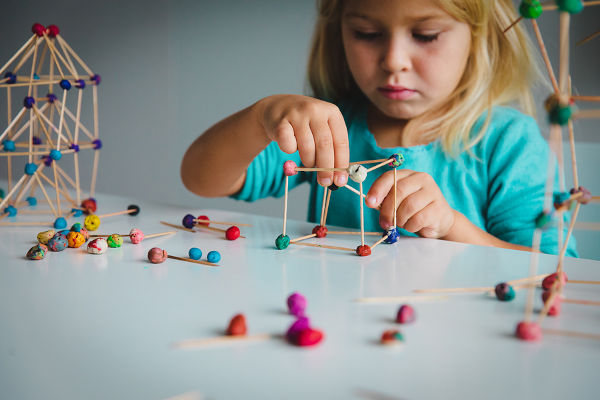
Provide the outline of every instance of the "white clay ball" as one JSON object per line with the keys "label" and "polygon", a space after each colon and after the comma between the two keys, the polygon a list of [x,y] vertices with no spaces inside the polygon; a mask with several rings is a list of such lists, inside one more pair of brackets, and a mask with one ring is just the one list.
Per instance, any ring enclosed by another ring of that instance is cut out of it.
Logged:
{"label": "white clay ball", "polygon": [[353,164],[355,165],[351,165],[348,169],[349,178],[358,183],[362,183],[366,178],[368,173],[366,168],[361,165],[357,164]]}
{"label": "white clay ball", "polygon": [[101,254],[105,253],[108,247],[108,244],[106,239],[102,238],[98,238],[93,240],[88,243],[87,248],[88,253],[95,254]]}

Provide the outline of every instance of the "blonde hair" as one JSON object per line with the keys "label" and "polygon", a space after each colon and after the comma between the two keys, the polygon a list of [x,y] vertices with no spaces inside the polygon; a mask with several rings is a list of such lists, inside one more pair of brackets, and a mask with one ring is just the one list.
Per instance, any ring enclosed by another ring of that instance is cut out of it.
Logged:
{"label": "blonde hair", "polygon": [[[471,31],[471,49],[464,73],[456,88],[444,104],[426,115],[411,119],[404,128],[404,134],[411,135],[416,133],[427,142],[440,138],[443,150],[448,154],[455,155],[462,151],[469,150],[482,139],[489,123],[493,106],[516,102],[524,112],[535,116],[535,108],[531,87],[541,76],[534,48],[520,23],[512,27],[506,34],[502,31],[518,17],[511,0],[437,0],[440,6],[450,15],[459,21],[467,23]],[[315,97],[334,102],[351,98],[364,97],[354,80],[347,64],[341,38],[341,22],[344,0],[317,0],[319,13],[313,37],[308,66],[308,81]],[[474,135],[470,135],[473,128],[484,111],[488,111],[486,119],[480,130]]]}

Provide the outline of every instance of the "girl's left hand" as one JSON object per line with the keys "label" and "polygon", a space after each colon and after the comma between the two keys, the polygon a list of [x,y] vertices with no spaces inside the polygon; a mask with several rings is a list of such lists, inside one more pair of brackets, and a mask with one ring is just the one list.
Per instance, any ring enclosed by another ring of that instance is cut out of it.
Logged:
{"label": "girl's left hand", "polygon": [[376,209],[381,203],[380,216],[380,224],[382,228],[387,229],[393,225],[395,211],[397,219],[397,226],[426,238],[442,238],[448,235],[455,222],[455,211],[449,206],[437,184],[429,174],[405,169],[396,170],[397,187],[396,196],[397,207],[394,203],[394,175],[393,171],[386,172],[373,183],[366,197],[366,206]]}

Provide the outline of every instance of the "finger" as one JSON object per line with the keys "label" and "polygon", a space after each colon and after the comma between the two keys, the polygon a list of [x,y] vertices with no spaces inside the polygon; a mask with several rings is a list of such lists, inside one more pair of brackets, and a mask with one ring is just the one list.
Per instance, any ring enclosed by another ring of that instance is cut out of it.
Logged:
{"label": "finger", "polygon": [[[334,153],[332,133],[331,132],[329,126],[325,121],[321,123],[322,122],[311,121],[310,126],[315,145],[315,163],[317,168],[333,168],[334,164]],[[327,171],[317,171],[317,181],[323,186],[328,187],[333,181],[333,172]]]}
{"label": "finger", "polygon": [[313,167],[315,163],[315,143],[308,122],[304,123],[292,124],[297,144],[300,157],[303,164],[307,167]]}
{"label": "finger", "polygon": [[294,134],[294,130],[291,124],[287,121],[282,121],[276,129],[274,137],[280,149],[285,153],[290,154],[295,153],[298,149],[296,138]]}
{"label": "finger", "polygon": [[426,191],[420,188],[419,190],[409,195],[399,204],[396,210],[397,220],[397,226],[404,228],[408,220],[425,208],[434,201],[433,197]]}
{"label": "finger", "polygon": [[[394,176],[393,171],[388,171],[375,180],[375,181],[371,186],[367,194],[366,203],[368,207],[374,208],[381,204],[388,194],[392,189],[394,185]],[[396,179],[399,181],[412,175],[416,172],[415,171],[403,169],[405,170],[396,170]],[[397,194],[398,203],[401,199],[398,199],[398,193]]]}
{"label": "finger", "polygon": [[424,208],[407,220],[403,227],[406,231],[413,232],[413,233],[428,230],[432,227],[435,219],[435,204],[436,203],[432,202]]}
{"label": "finger", "polygon": [[[349,165],[349,145],[347,128],[341,112],[336,107],[337,111],[333,116],[329,118],[328,122],[333,138],[334,164],[334,168],[347,168]],[[341,187],[347,184],[348,178],[347,172],[337,171],[334,174],[334,182],[336,186]]]}

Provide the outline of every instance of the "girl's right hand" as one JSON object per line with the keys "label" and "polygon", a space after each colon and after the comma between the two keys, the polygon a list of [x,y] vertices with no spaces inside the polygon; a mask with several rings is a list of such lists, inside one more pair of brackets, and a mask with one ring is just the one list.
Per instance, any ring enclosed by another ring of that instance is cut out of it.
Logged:
{"label": "girl's right hand", "polygon": [[[277,142],[281,150],[290,155],[298,150],[303,165],[307,167],[330,168],[347,168],[349,164],[349,154],[348,135],[344,119],[338,107],[333,104],[310,97],[298,95],[274,95],[261,99],[257,104],[259,121],[270,140]],[[345,171],[328,172],[324,171],[319,171],[316,178],[321,186],[329,186],[333,183],[340,187],[346,185],[348,177]]]}

